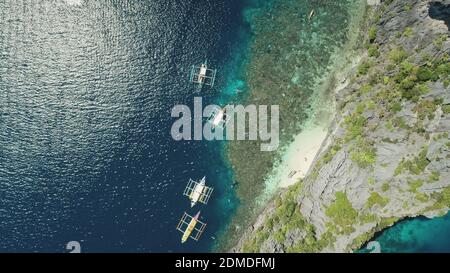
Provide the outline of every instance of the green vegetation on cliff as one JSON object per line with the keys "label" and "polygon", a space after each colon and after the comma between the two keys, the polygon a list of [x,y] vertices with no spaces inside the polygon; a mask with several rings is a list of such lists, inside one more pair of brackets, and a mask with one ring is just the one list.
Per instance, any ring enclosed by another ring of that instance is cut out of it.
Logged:
{"label": "green vegetation on cliff", "polygon": [[[262,251],[264,243],[271,238],[273,244],[278,244],[284,252],[303,253],[308,253],[317,252],[334,242],[334,238],[329,231],[317,239],[314,227],[305,220],[299,209],[298,203],[296,199],[299,196],[302,189],[302,183],[300,182],[296,185],[291,187],[281,196],[275,200],[275,211],[266,218],[263,226],[259,229],[248,239],[243,243],[243,252],[248,253],[257,253]],[[284,245],[288,233],[295,231],[299,232],[302,234],[300,239],[296,243],[289,246]]]}
{"label": "green vegetation on cliff", "polygon": [[358,216],[358,212],[352,207],[352,205],[348,199],[346,194],[342,192],[338,192],[336,195],[336,201],[328,207],[326,211],[326,215],[332,219],[333,223],[337,228],[337,232],[345,234],[353,232],[353,225]]}
{"label": "green vegetation on cliff", "polygon": [[[292,188],[277,199],[275,212],[267,214],[265,225],[245,243],[245,250],[249,252],[272,250],[287,252],[351,251],[360,247],[376,233],[409,216],[428,213],[435,215],[450,209],[450,188],[446,180],[450,147],[449,132],[442,132],[446,127],[439,122],[447,120],[450,110],[446,93],[450,84],[450,68],[447,35],[438,35],[429,25],[425,34],[435,38],[432,43],[423,37],[424,30],[419,23],[398,27],[394,33],[386,29],[386,22],[393,19],[400,20],[404,7],[392,3],[402,0],[383,1],[383,6],[369,10],[368,22],[372,22],[365,29],[364,53],[360,62],[354,69],[348,85],[338,96],[338,117],[327,147],[313,165],[310,175],[304,180],[305,189],[297,192]],[[422,3],[415,3],[405,8],[414,13]],[[336,193],[334,187],[343,190]],[[350,195],[355,193],[356,187],[360,194]],[[302,212],[307,213],[308,217],[303,217]]]}
{"label": "green vegetation on cliff", "polygon": [[426,157],[428,149],[428,147],[423,147],[419,154],[419,155],[411,160],[403,160],[395,170],[395,174],[398,175],[404,172],[405,171],[409,171],[411,174],[418,175],[422,174],[429,163],[428,159]]}
{"label": "green vegetation on cliff", "polygon": [[381,207],[385,207],[389,202],[389,199],[385,197],[382,197],[379,193],[375,192],[372,192],[367,202],[367,206],[368,208],[372,208],[373,206],[378,205]]}

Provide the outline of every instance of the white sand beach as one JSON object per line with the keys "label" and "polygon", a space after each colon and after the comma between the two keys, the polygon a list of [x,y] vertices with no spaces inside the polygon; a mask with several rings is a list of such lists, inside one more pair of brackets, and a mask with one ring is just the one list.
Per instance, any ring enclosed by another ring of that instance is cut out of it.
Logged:
{"label": "white sand beach", "polygon": [[[266,187],[264,193],[258,199],[259,203],[262,204],[269,199],[277,191],[281,188],[286,188],[295,184],[301,179],[305,178],[309,171],[316,157],[320,151],[327,137],[330,126],[335,114],[334,95],[332,96],[322,94],[314,103],[314,109],[321,109],[313,114],[312,118],[304,124],[302,132],[295,136],[294,141],[284,150],[280,161],[268,177],[265,182]],[[360,55],[352,59],[346,66],[335,74],[337,79],[340,79],[336,83],[333,94],[338,93],[348,85],[349,81],[348,73],[359,63]]]}
{"label": "white sand beach", "polygon": [[309,171],[328,134],[330,119],[326,119],[326,121],[318,122],[316,119],[315,122],[312,120],[305,124],[303,131],[295,137],[294,141],[287,146],[285,149],[279,163],[265,181],[265,189],[263,194],[256,199],[259,204],[263,204],[273,196],[273,194],[281,188],[286,188],[295,184],[301,179],[305,178]]}
{"label": "white sand beach", "polygon": [[[311,119],[305,126],[302,132],[296,136],[294,141],[289,145],[284,153],[281,161],[274,174],[271,178],[272,182],[275,182],[279,188],[286,188],[296,183],[301,179],[305,178],[309,171],[314,161],[326,139],[330,125],[334,115],[334,105],[332,101],[320,100],[316,103],[328,105],[327,110],[322,110],[321,114],[316,113],[315,118]],[[336,72],[336,77],[341,80],[337,82],[333,93],[338,93],[348,85],[349,81],[347,74],[352,69],[359,63],[360,57],[359,55],[350,62],[346,68],[339,72]]]}
{"label": "white sand beach", "polygon": [[296,136],[295,140],[290,145],[287,150],[277,171],[277,177],[279,181],[278,187],[285,188],[291,186],[306,176],[327,135],[328,129],[328,124],[323,126],[319,125],[315,125]]}
{"label": "white sand beach", "polygon": [[[311,119],[304,124],[302,132],[295,136],[294,141],[289,144],[285,149],[279,162],[265,180],[265,190],[257,199],[258,204],[264,204],[280,189],[286,188],[295,184],[306,177],[316,157],[320,151],[328,135],[329,129],[335,114],[335,106],[334,102],[335,95],[345,88],[349,84],[351,71],[355,69],[360,62],[361,56],[356,54],[351,47],[344,50],[347,53],[337,56],[330,68],[334,73],[335,83],[331,95],[321,91],[317,92],[317,96],[313,103],[313,108],[317,110],[312,112]],[[334,77],[327,76],[318,90],[327,90],[331,87],[329,80]],[[353,35],[351,39],[356,39],[358,35]]]}

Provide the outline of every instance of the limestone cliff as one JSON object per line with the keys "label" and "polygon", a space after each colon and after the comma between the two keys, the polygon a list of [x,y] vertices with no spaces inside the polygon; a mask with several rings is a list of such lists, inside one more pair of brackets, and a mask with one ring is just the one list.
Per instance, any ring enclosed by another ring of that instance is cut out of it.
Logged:
{"label": "limestone cliff", "polygon": [[363,57],[337,85],[345,86],[336,91],[337,113],[329,134],[307,178],[280,194],[270,203],[232,251],[241,252],[348,252],[358,248],[376,233],[401,219],[423,215],[434,217],[447,212],[450,207],[450,67],[449,63],[450,43],[449,39],[450,1],[410,0],[381,1],[381,5],[368,7],[365,25],[361,28],[365,47],[358,53]]}

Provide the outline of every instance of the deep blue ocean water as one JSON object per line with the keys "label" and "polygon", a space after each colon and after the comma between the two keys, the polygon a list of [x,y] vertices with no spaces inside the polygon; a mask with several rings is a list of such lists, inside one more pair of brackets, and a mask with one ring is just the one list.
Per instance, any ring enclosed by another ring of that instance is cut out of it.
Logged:
{"label": "deep blue ocean water", "polygon": [[[232,100],[234,87],[242,83],[237,75],[244,60],[250,36],[248,26],[241,15],[248,2],[239,0],[160,0],[50,1],[0,0],[0,252],[68,252],[65,248],[68,241],[79,241],[83,252],[209,252],[220,232],[228,222],[237,204],[232,187],[232,175],[223,155],[223,142],[174,142],[169,130],[174,120],[170,115],[172,107],[177,104],[193,105],[194,96],[202,96],[205,103]],[[201,220],[208,224],[202,239],[198,243],[191,241],[181,246],[181,234],[176,231],[176,226],[184,211],[194,215],[199,210],[203,211]],[[207,58],[212,67],[219,69],[216,86],[198,93],[188,82],[190,65],[200,63]],[[214,189],[210,204],[190,209],[189,201],[181,195],[189,178],[200,179],[204,176]]]}

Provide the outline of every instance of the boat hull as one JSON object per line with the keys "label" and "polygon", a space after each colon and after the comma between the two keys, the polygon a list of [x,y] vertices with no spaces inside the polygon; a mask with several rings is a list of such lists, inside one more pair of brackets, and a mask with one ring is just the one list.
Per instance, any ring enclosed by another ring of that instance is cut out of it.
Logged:
{"label": "boat hull", "polygon": [[188,226],[185,231],[182,238],[181,243],[183,243],[183,244],[187,241],[194,230],[199,218],[200,214],[200,212],[193,218],[192,218],[188,225]]}

